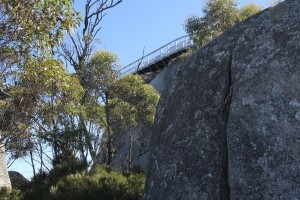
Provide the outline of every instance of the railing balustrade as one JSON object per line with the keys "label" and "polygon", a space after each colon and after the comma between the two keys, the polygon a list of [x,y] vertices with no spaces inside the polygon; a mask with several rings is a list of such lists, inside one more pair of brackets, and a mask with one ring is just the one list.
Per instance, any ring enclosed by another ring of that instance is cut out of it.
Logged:
{"label": "railing balustrade", "polygon": [[128,65],[120,69],[120,73],[122,77],[123,76],[130,73],[135,73],[146,68],[151,65],[171,55],[188,48],[192,46],[193,46],[193,42],[189,35],[187,35],[176,39],[148,54],[142,57]]}

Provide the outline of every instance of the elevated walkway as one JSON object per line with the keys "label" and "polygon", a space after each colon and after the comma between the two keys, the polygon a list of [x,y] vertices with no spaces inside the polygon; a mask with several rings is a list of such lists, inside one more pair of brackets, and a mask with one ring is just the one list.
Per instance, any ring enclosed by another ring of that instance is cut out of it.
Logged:
{"label": "elevated walkway", "polygon": [[144,74],[150,72],[154,72],[163,68],[167,65],[170,60],[177,57],[181,54],[187,51],[188,49],[189,48],[193,46],[193,42],[190,37],[191,36],[186,35],[176,39],[172,41],[150,53],[142,57],[130,64],[120,69],[120,73],[122,77],[123,76],[130,73],[135,74]]}

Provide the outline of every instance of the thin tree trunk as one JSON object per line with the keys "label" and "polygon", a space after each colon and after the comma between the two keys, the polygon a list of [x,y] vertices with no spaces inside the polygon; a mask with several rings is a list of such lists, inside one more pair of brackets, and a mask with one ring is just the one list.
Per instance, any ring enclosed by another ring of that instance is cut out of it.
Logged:
{"label": "thin tree trunk", "polygon": [[33,176],[36,177],[36,172],[34,163],[33,154],[32,150],[30,150],[31,166],[32,165],[33,172]]}
{"label": "thin tree trunk", "polygon": [[81,125],[84,132],[84,133],[86,144],[90,153],[91,158],[94,163],[96,160],[96,153],[94,148],[93,147],[92,142],[92,138],[90,132],[86,126],[86,125],[83,118],[81,117],[80,116]]}
{"label": "thin tree trunk", "polygon": [[131,129],[129,134],[130,134],[129,140],[130,138],[130,145],[128,159],[128,170],[127,168],[129,174],[132,166],[132,153],[133,143],[133,139]]}
{"label": "thin tree trunk", "polygon": [[87,164],[87,160],[85,155],[84,152],[85,146],[84,148],[84,143],[83,139],[84,141],[83,134],[84,134],[82,129],[81,131],[80,129],[79,138],[79,149],[81,157],[83,163]]}
{"label": "thin tree trunk", "polygon": [[109,99],[109,94],[107,91],[105,94],[105,112],[106,116],[107,132],[107,139],[106,143],[107,153],[107,165],[111,165],[112,159],[113,159],[112,144],[112,132],[110,122],[110,116]]}

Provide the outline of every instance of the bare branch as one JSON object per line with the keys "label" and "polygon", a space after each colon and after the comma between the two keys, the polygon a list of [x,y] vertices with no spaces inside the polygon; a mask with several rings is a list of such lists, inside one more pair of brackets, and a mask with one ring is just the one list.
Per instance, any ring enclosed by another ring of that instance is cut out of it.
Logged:
{"label": "bare branch", "polygon": [[144,57],[145,48],[144,46],[142,56],[139,63],[137,67],[137,71],[139,71],[139,69]]}
{"label": "bare branch", "polygon": [[79,44],[81,50],[82,49],[84,48],[82,41],[82,39],[78,31],[77,34],[77,40]]}
{"label": "bare branch", "polygon": [[109,9],[114,7],[122,2],[122,0],[86,0],[85,9],[85,15],[83,21],[82,36],[77,30],[76,39],[72,34],[68,33],[69,39],[70,37],[72,47],[70,49],[65,45],[61,45],[62,53],[59,54],[64,57],[74,68],[78,72],[82,69],[85,62],[93,51],[94,46],[93,44],[98,34],[102,27],[99,26],[105,15],[105,11]]}
{"label": "bare branch", "polygon": [[71,34],[69,33],[68,33],[73,45],[73,46],[76,51],[78,57],[80,54],[81,54],[77,44],[75,40]]}

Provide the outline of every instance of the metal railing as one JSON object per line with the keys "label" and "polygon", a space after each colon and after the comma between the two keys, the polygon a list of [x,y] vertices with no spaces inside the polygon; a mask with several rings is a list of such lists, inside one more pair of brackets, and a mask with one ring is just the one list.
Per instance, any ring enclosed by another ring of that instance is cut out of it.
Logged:
{"label": "metal railing", "polygon": [[120,69],[120,73],[122,77],[123,76],[130,73],[135,73],[146,68],[151,65],[157,62],[162,60],[167,57],[178,52],[193,46],[193,42],[189,35],[188,35],[180,37],[174,40],[154,51],[142,57],[128,65]]}

